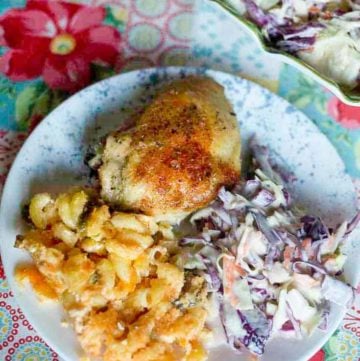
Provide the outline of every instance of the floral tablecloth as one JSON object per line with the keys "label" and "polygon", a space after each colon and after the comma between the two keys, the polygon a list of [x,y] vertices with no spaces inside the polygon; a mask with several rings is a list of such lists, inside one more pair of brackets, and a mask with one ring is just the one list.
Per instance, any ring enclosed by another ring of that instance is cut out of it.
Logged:
{"label": "floral tablecloth", "polygon": [[[306,113],[328,137],[343,158],[347,169],[359,189],[360,183],[360,108],[348,107],[312,80],[289,66],[276,62],[262,51],[250,36],[240,29],[236,21],[222,11],[212,2],[205,0],[140,0],[89,0],[85,1],[27,0],[0,0],[0,182],[2,186],[15,155],[23,142],[45,115],[75,91],[89,84],[117,73],[143,67],[166,65],[186,65],[205,66],[237,74],[259,83],[285,98]],[[0,361],[60,360],[56,353],[39,337],[17,305],[8,284],[0,262]],[[328,343],[313,357],[311,361],[360,361],[360,287],[355,302],[338,329],[331,337]]]}

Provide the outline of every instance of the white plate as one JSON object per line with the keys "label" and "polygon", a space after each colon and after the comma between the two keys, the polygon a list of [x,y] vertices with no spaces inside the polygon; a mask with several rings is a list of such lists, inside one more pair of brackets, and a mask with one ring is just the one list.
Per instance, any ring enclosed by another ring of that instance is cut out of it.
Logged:
{"label": "white plate", "polygon": [[[89,145],[130,117],[132,112],[150,101],[152,96],[162,83],[191,74],[205,75],[213,78],[225,87],[227,97],[232,103],[241,125],[242,137],[245,145],[250,135],[255,133],[262,143],[269,146],[281,166],[293,172],[297,179],[290,187],[293,193],[312,213],[324,216],[328,219],[341,221],[352,216],[355,211],[355,194],[351,179],[345,174],[343,162],[327,139],[310,120],[282,99],[257,85],[240,78],[219,72],[188,68],[163,68],[136,71],[116,76],[96,84],[76,94],[53,111],[36,129],[28,139],[17,156],[7,180],[3,195],[0,213],[0,239],[2,258],[9,283],[21,308],[35,329],[60,356],[69,361],[76,361],[81,350],[71,329],[61,327],[60,323],[63,313],[58,305],[40,305],[30,289],[22,290],[16,283],[13,276],[16,265],[30,260],[27,253],[13,247],[16,235],[22,232],[24,225],[21,219],[21,205],[28,201],[32,194],[41,191],[59,191],[75,184],[83,184],[87,182],[88,171],[83,163],[84,156]],[[270,342],[262,359],[268,361],[290,360],[295,361],[304,360],[316,352],[336,328],[345,311],[333,306],[330,319],[330,328],[327,333],[315,332],[313,336],[303,341],[294,341],[275,339]],[[355,282],[359,267],[354,254],[360,251],[358,244],[356,252],[351,252],[345,275],[348,282]],[[225,359],[214,352],[210,360]],[[245,360],[244,356],[235,356],[232,360]]]}

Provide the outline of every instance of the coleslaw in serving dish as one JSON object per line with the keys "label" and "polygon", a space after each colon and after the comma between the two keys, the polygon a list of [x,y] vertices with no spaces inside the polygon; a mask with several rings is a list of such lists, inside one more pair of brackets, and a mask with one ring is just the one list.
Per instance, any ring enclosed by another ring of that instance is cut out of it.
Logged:
{"label": "coleslaw in serving dish", "polygon": [[269,0],[213,0],[237,18],[258,38],[265,50],[271,53],[280,53],[284,55],[284,60],[315,76],[322,83],[329,88],[346,103],[355,105],[359,102],[360,68],[360,6],[358,2],[349,0],[343,1],[311,1],[297,0],[291,1]]}

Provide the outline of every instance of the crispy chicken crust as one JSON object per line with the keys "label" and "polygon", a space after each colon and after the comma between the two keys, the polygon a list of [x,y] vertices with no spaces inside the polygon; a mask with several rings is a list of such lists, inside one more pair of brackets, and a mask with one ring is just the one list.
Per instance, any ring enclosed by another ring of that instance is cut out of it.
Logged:
{"label": "crispy chicken crust", "polygon": [[236,182],[240,175],[240,136],[236,118],[229,103],[225,97],[223,87],[209,78],[189,77],[174,82],[167,86],[144,111],[138,119],[134,128],[124,132],[114,132],[107,137],[102,159],[103,163],[99,170],[99,176],[102,189],[102,196],[106,201],[124,208],[145,213],[161,220],[176,222],[188,214],[206,205],[215,198],[220,187],[224,185],[230,185]]}

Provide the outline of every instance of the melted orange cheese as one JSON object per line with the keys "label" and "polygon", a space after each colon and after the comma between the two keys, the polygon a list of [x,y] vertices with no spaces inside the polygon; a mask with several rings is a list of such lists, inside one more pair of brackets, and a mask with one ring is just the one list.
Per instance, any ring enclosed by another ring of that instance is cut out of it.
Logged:
{"label": "melted orange cheese", "polygon": [[37,295],[42,299],[57,300],[57,295],[53,288],[49,285],[45,278],[34,265],[23,265],[17,267],[15,271],[15,276],[18,282],[22,284],[26,281],[29,282],[32,287],[36,292]]}

